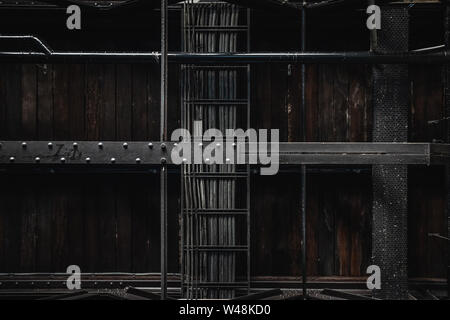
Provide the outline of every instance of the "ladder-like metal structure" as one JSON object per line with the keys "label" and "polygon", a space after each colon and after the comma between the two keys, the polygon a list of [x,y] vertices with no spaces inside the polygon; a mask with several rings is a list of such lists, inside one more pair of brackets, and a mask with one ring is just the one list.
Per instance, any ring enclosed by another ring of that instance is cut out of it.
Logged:
{"label": "ladder-like metal structure", "polygon": [[[193,165],[183,165],[181,207],[181,279],[182,297],[189,299],[219,299],[232,298],[240,294],[247,294],[250,288],[250,165],[237,166],[233,164]],[[182,105],[181,110],[182,126],[195,136],[202,136],[204,131],[210,129],[218,129],[224,133],[229,129],[250,128],[250,64],[232,65],[189,64],[181,66]],[[250,51],[250,11],[224,2],[205,2],[195,3],[188,1],[183,4],[182,23],[183,51],[193,53]],[[196,142],[205,146],[201,140]]]}

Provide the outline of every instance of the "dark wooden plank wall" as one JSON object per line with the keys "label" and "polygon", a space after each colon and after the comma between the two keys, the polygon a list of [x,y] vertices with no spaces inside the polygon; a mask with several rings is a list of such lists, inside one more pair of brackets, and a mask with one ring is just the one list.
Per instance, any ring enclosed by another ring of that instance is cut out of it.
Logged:
{"label": "dark wooden plank wall", "polygon": [[[313,173],[309,175],[307,187],[307,225],[308,275],[336,276],[361,276],[370,263],[371,245],[371,185],[369,172],[363,170],[359,173]],[[280,174],[274,177],[255,177],[252,185],[253,271],[256,276],[301,276],[301,194],[300,175],[295,168],[290,168],[292,172]],[[314,65],[307,68],[307,89],[306,93],[307,141],[370,141],[371,121],[370,90],[367,66],[348,66]],[[252,126],[258,128],[279,128],[281,141],[302,141],[301,109],[301,67],[297,65],[276,64],[269,66],[254,66],[253,71],[253,83],[258,83],[254,87],[252,101],[253,110],[259,110],[252,113]]]}
{"label": "dark wooden plank wall", "polygon": [[[25,175],[1,174],[0,190],[0,272],[64,272],[69,264],[79,264],[84,272],[107,272],[115,271],[138,272],[159,272],[159,178],[157,172],[143,175],[130,174],[99,174]],[[159,140],[159,68],[157,64],[147,65],[10,65],[0,64],[0,135],[2,140],[145,140]],[[179,179],[175,176],[170,176],[170,235],[175,241],[178,233],[178,209]],[[170,251],[170,272],[178,271],[177,242],[172,240]],[[177,99],[172,99],[171,110],[179,110]]]}
{"label": "dark wooden plank wall", "polygon": [[[42,176],[22,177],[2,175],[0,211],[1,271],[62,271],[67,264],[81,261],[86,271],[158,271],[159,255],[158,180],[155,175],[147,177],[125,176],[67,176],[46,178]],[[76,140],[157,140],[159,120],[159,72],[156,65],[13,65],[0,65],[0,121],[1,139]],[[371,200],[370,174],[363,172],[347,174],[311,174],[308,183],[308,270],[311,275],[361,276],[370,262]],[[254,177],[252,193],[252,256],[253,274],[259,276],[296,276],[301,274],[300,242],[301,238],[300,189],[300,175],[296,172],[270,177]],[[371,121],[370,90],[367,66],[320,66],[307,67],[307,141],[370,141]],[[412,276],[442,277],[445,273],[444,264],[445,245],[427,236],[428,232],[445,233],[443,173],[441,168],[411,168],[410,187],[410,271]],[[300,65],[257,66],[253,70],[253,103],[252,126],[256,128],[279,128],[282,141],[301,141],[300,110]],[[441,118],[443,110],[439,68],[417,67],[411,71],[412,85],[411,141],[429,141],[442,138],[442,128],[438,125],[429,125],[427,121]],[[178,110],[177,83],[173,80],[171,94],[171,128],[176,128]],[[171,248],[177,248],[177,190],[170,193],[174,200]],[[177,252],[172,249],[171,269],[177,271]],[[170,72],[174,80],[177,76],[177,69]]]}

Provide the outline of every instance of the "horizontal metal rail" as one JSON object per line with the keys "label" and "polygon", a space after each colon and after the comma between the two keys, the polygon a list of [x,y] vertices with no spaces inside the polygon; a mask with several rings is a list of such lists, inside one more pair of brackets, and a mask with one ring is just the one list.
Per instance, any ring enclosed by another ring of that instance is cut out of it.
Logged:
{"label": "horizontal metal rail", "polygon": [[[433,64],[448,63],[450,59],[449,51],[442,50],[437,52],[433,51],[385,54],[366,51],[346,52],[272,52],[250,53],[197,53],[173,52],[168,54],[169,61],[173,63],[213,63],[265,63],[269,62],[314,64],[319,63],[359,63],[382,64]],[[49,62],[73,62],[80,61],[95,62],[100,61],[113,62],[160,62],[161,52],[65,52],[53,50],[40,39],[32,35],[0,35],[0,40],[31,40],[40,47],[42,51],[10,51],[6,50],[0,51],[0,61]]]}
{"label": "horizontal metal rail", "polygon": [[[362,51],[363,52],[285,52],[281,53],[273,52],[249,53],[193,53],[173,52],[168,54],[168,58],[171,63],[202,63],[206,64],[211,63],[240,63],[244,64],[263,63],[294,63],[317,64],[440,64],[450,62],[450,56],[449,51],[418,53],[379,54],[375,53]],[[146,63],[153,62],[158,63],[160,59],[160,53],[156,52],[54,52],[48,53],[29,51],[0,51],[0,61],[15,62],[77,62],[81,61],[86,62],[125,62]]]}
{"label": "horizontal metal rail", "polygon": [[[107,142],[85,141],[80,142],[70,141],[2,141],[0,145],[0,165],[32,165],[36,166],[53,165],[63,166],[78,165],[88,166],[95,165],[128,166],[163,165],[173,165],[172,153],[179,154],[181,149],[179,143],[171,142]],[[450,160],[450,144],[412,143],[343,143],[297,142],[287,143],[281,142],[278,146],[278,150],[268,143],[268,154],[274,163],[282,165],[308,164],[353,165],[388,164],[416,164],[420,165],[441,164],[448,164]],[[227,156],[227,149],[232,147],[234,155],[233,159],[227,159],[226,163],[262,165],[258,152],[252,144],[240,143],[230,143],[218,144],[214,141],[195,144],[195,148],[205,148],[212,143],[216,144],[215,148]],[[213,173],[191,174],[194,178],[235,178],[246,177],[246,172],[236,172],[218,176]],[[192,151],[191,158],[185,160],[184,164],[195,159]],[[204,159],[203,164],[209,165],[209,159]],[[243,157],[238,157],[240,151]]]}

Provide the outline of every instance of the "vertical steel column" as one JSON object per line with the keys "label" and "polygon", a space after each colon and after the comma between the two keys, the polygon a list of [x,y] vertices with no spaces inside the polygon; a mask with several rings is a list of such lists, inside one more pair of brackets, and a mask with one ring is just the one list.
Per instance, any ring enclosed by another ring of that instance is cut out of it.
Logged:
{"label": "vertical steel column", "polygon": [[[250,252],[251,244],[251,185],[251,169],[250,165],[247,165],[247,204],[247,244],[248,248],[247,255],[247,277],[248,281],[247,294],[250,294],[251,286],[251,250]],[[251,66],[250,63],[247,67],[247,129],[251,129]],[[248,25],[247,34],[247,52],[251,52],[251,9],[247,7],[247,27]]]}
{"label": "vertical steel column", "polygon": [[[407,190],[408,169],[407,165],[374,165],[372,170],[373,200],[372,258],[374,264],[381,268],[381,290],[373,290],[376,297],[384,299],[408,299],[407,248],[407,207],[408,203]],[[406,142],[408,137],[409,92],[408,65],[374,65],[373,70],[373,98],[374,119],[373,142]],[[408,51],[409,31],[409,19],[408,10],[405,5],[395,4],[382,7],[382,29],[377,32],[377,38],[376,52],[385,53],[399,53]]]}
{"label": "vertical steel column", "polygon": [[[307,184],[306,176],[307,172],[306,165],[301,165],[301,179],[302,191],[301,196],[302,206],[301,211],[302,209],[302,283],[303,297],[306,298],[307,294],[307,276],[306,249],[306,182]],[[306,74],[306,65],[302,64],[301,68],[302,78],[302,110],[301,114],[302,118],[302,130],[303,140],[306,142]],[[306,3],[304,0],[303,4],[301,16],[302,23],[301,26],[301,48],[302,52],[306,52]]]}
{"label": "vertical steel column", "polygon": [[[167,35],[168,29],[168,7],[167,0],[161,0],[161,93],[160,136],[161,142],[167,141],[167,99],[168,87],[167,83],[168,79],[168,67],[167,63],[168,47]],[[160,174],[160,187],[161,201],[160,206],[161,210],[160,214],[161,240],[161,299],[163,300],[167,298],[167,168],[163,161]]]}
{"label": "vertical steel column", "polygon": [[[445,114],[445,118],[450,117],[450,65],[445,63],[444,68],[444,82]],[[448,50],[450,43],[450,0],[446,0],[445,3],[445,16],[444,14],[445,41],[446,49]],[[447,237],[450,238],[450,167],[448,164],[446,167],[446,174],[447,208],[446,206],[447,214],[447,226],[448,230]],[[447,244],[447,265],[447,293],[450,298],[450,246],[448,241]],[[449,121],[445,121],[446,135],[446,139],[447,143],[450,143],[450,125]]]}

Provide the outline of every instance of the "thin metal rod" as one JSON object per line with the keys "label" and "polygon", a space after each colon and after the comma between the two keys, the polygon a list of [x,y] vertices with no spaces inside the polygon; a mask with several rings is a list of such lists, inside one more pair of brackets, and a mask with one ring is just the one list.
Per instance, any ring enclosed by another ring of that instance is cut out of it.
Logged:
{"label": "thin metal rod", "polygon": [[[380,54],[368,51],[338,52],[273,52],[251,53],[198,53],[176,52],[168,53],[168,61],[175,63],[185,63],[189,64],[200,63],[278,63],[294,63],[317,64],[326,63],[335,64],[438,64],[450,62],[450,52],[445,50],[437,52],[415,52]],[[161,59],[161,54],[157,52],[58,52],[52,51],[50,53],[27,51],[0,51],[0,61],[7,61],[52,62],[75,62],[79,61],[94,62],[106,62],[110,61],[121,62],[129,62],[144,63],[153,62],[158,63]]]}
{"label": "thin metal rod", "polygon": [[[301,177],[302,194],[301,198],[302,204],[302,285],[303,297],[307,297],[307,274],[306,270],[307,266],[306,261],[306,175],[307,171],[306,169],[306,165],[302,165],[301,168]],[[303,140],[306,142],[306,98],[306,65],[302,64],[301,70],[302,74],[302,118],[302,130]],[[301,33],[302,40],[301,41],[301,48],[302,52],[306,52],[306,9],[304,6],[301,16],[302,16]]]}
{"label": "thin metal rod", "polygon": [[[248,164],[247,169],[247,232],[247,244],[248,248],[247,255],[247,279],[248,283],[247,294],[250,294],[251,286],[251,168]],[[248,102],[247,113],[247,129],[251,129],[251,67],[252,66],[248,65],[247,74],[247,98]],[[247,40],[247,51],[250,52],[251,50],[251,9],[247,9],[247,23],[248,27]]]}
{"label": "thin metal rod", "polygon": [[[168,88],[167,84],[168,78],[168,67],[167,63],[168,43],[167,39],[168,25],[167,17],[168,11],[168,7],[167,0],[161,0],[161,79],[161,107],[160,130],[160,137],[161,141],[167,141],[167,96]],[[161,203],[160,205],[161,209],[161,261],[161,299],[164,300],[167,298],[167,167],[163,165],[161,169],[161,179],[160,183]]]}

